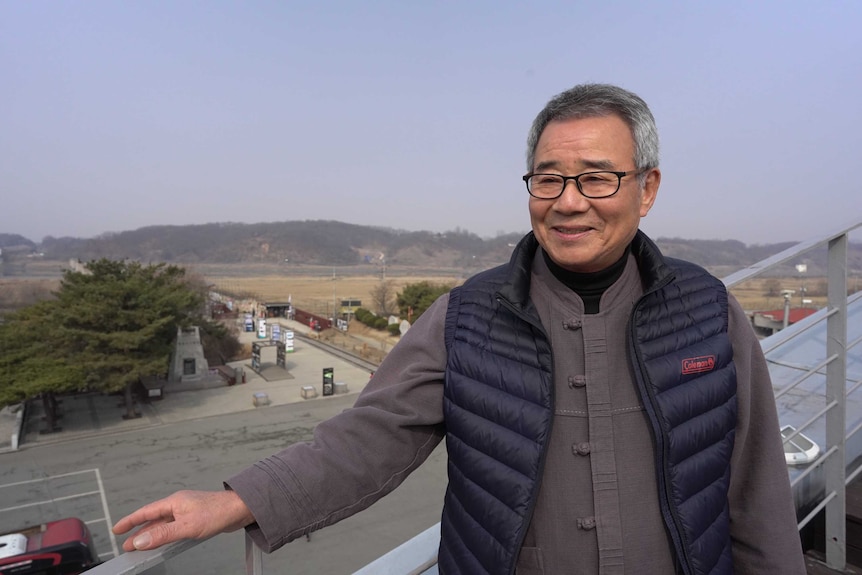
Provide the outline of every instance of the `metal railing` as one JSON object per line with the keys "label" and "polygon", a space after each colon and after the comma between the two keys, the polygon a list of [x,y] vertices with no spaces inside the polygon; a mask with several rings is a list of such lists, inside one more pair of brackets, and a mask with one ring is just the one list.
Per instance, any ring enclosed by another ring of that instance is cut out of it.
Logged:
{"label": "metal railing", "polygon": [[862,465],[847,473],[847,440],[853,437],[862,427],[858,425],[848,433],[846,429],[847,409],[847,397],[861,386],[862,382],[855,382],[848,390],[847,383],[847,352],[862,340],[857,339],[848,345],[847,338],[848,281],[847,266],[847,252],[850,232],[862,225],[860,221],[840,227],[837,231],[802,242],[756,264],[724,278],[724,283],[730,288],[816,248],[827,246],[827,307],[811,317],[798,329],[784,331],[764,342],[763,351],[767,354],[820,323],[826,321],[826,357],[776,393],[776,400],[816,374],[822,374],[825,367],[825,406],[811,416],[784,439],[785,445],[811,426],[825,417],[826,439],[824,449],[820,456],[791,481],[791,486],[795,488],[815,473],[822,473],[824,486],[822,498],[798,524],[800,530],[825,509],[825,540],[826,562],[829,568],[843,570],[846,564],[846,487],[862,470]]}
{"label": "metal railing", "polygon": [[[802,242],[754,265],[727,276],[723,281],[728,288],[734,287],[798,256],[816,248],[827,246],[827,307],[799,324],[795,330],[785,330],[764,341],[763,349],[766,354],[821,322],[827,322],[827,357],[775,394],[777,398],[798,386],[813,375],[826,370],[826,405],[785,439],[785,444],[821,418],[826,417],[826,445],[818,459],[792,481],[794,487],[821,469],[826,480],[822,498],[798,525],[800,531],[821,511],[825,510],[826,524],[826,563],[832,569],[844,569],[846,563],[845,486],[862,472],[862,465],[846,473],[846,441],[862,429],[862,422],[848,433],[846,429],[846,397],[862,386],[862,381],[855,382],[848,390],[846,384],[846,352],[862,342],[862,337],[847,343],[847,250],[849,233],[862,225],[860,221],[842,227],[837,231]],[[439,523],[357,571],[354,575],[429,575],[437,573],[436,556],[439,540]],[[203,542],[186,540],[167,545],[155,550],[134,552],[121,555],[87,572],[94,575],[122,575],[142,573]],[[245,555],[246,574],[262,575],[262,552],[246,534]]]}
{"label": "metal railing", "polygon": [[[440,535],[439,522],[354,573],[354,575],[431,575],[436,574],[437,551]],[[130,575],[143,573],[204,542],[206,540],[184,540],[163,546],[157,549],[123,554],[88,571],[87,575]],[[263,575],[263,553],[253,542],[250,536],[245,534],[245,566],[247,575]]]}
{"label": "metal railing", "polygon": [[[184,540],[165,545],[157,549],[146,551],[138,551],[120,555],[86,572],[91,575],[127,575],[143,573],[190,549],[203,542],[205,540]],[[260,574],[261,559],[257,561],[257,570],[246,570],[250,574]],[[246,536],[250,541],[250,536]]]}

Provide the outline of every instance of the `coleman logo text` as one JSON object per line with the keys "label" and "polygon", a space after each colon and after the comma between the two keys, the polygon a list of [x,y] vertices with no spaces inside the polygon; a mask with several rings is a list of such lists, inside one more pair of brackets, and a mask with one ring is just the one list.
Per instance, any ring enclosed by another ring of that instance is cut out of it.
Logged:
{"label": "coleman logo text", "polygon": [[682,360],[682,374],[689,374],[705,372],[713,370],[715,366],[716,359],[714,355],[710,355],[708,356],[703,356],[692,358]]}

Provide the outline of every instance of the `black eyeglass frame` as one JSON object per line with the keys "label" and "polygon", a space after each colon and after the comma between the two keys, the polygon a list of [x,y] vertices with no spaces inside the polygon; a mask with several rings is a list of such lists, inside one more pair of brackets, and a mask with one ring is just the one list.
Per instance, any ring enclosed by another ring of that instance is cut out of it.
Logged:
{"label": "black eyeglass frame", "polygon": [[[589,199],[603,199],[612,197],[620,190],[622,178],[631,175],[639,175],[648,171],[649,167],[640,170],[622,171],[601,170],[585,172],[574,176],[564,176],[560,174],[550,173],[527,173],[522,178],[529,194],[534,198],[552,200],[559,198],[564,192],[569,180],[575,180],[576,188],[580,194]],[[615,174],[618,178],[618,184],[616,190],[611,194],[600,196],[592,196],[585,194],[581,186],[580,178],[588,175],[599,174]],[[563,179],[562,185],[558,194],[552,197],[538,196],[534,195],[530,188],[529,178],[542,175],[559,177]]]}

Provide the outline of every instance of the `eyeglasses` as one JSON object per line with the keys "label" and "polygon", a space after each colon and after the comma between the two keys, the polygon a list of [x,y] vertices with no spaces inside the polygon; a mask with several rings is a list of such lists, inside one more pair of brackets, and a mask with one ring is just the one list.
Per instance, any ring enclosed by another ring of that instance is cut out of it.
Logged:
{"label": "eyeglasses", "polygon": [[622,178],[631,175],[638,175],[648,170],[644,169],[629,171],[595,171],[582,173],[574,176],[563,176],[558,174],[528,173],[522,177],[531,196],[540,199],[556,199],[562,195],[568,180],[574,180],[578,191],[584,196],[591,199],[606,198],[614,195],[619,190]]}

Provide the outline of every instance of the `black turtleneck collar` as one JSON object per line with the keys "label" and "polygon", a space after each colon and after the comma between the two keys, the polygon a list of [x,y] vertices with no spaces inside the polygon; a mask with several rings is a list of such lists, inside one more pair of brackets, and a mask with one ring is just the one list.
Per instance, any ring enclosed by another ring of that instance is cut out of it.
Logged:
{"label": "black turtleneck collar", "polygon": [[553,261],[544,249],[541,250],[545,261],[552,274],[561,282],[580,296],[583,301],[586,314],[594,314],[599,312],[599,304],[602,294],[623,274],[629,252],[627,247],[622,257],[616,262],[607,268],[598,272],[582,273],[575,272],[564,269]]}

